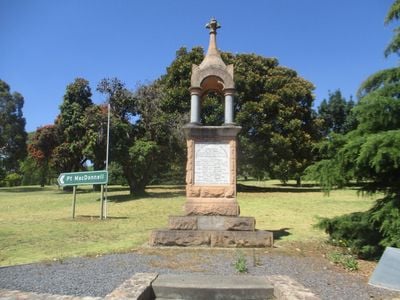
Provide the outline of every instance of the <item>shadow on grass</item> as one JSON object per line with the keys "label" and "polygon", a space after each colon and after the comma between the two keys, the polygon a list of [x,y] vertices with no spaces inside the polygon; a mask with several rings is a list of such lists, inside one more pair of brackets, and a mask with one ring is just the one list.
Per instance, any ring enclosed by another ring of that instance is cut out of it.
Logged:
{"label": "shadow on grass", "polygon": [[273,233],[273,239],[275,240],[279,240],[283,237],[291,235],[291,234],[288,230],[292,229],[290,228],[282,228],[278,230],[267,230]]}
{"label": "shadow on grass", "polygon": [[108,196],[108,201],[113,202],[119,203],[122,202],[140,200],[154,198],[159,199],[164,198],[168,199],[177,197],[181,197],[185,195],[185,191],[163,191],[161,192],[148,192],[140,194],[132,195],[112,195]]}
{"label": "shadow on grass", "polygon": [[20,186],[18,187],[8,187],[0,188],[0,192],[22,193],[29,192],[36,192],[53,191],[54,189],[53,187],[49,187],[31,186]]}
{"label": "shadow on grass", "polygon": [[152,185],[148,187],[151,189],[185,189],[185,185]]}
{"label": "shadow on grass", "polygon": [[296,185],[298,184],[286,183],[287,184],[281,183],[275,183],[274,186],[284,187],[301,188],[319,188],[321,187],[317,184],[313,183],[302,183],[301,186]]}
{"label": "shadow on grass", "polygon": [[111,192],[129,191],[129,187],[127,186],[108,186],[108,191]]}
{"label": "shadow on grass", "polygon": [[[93,220],[98,219],[101,217],[98,215],[79,215],[74,218],[77,220]],[[107,216],[107,219],[116,219],[114,220],[123,219],[129,219],[129,217],[119,217]]]}
{"label": "shadow on grass", "polygon": [[120,220],[131,219],[128,217],[121,217],[107,216],[107,218],[102,220],[100,218],[100,214],[98,215],[76,215],[75,218],[72,218],[72,216],[70,216],[58,219],[59,221],[63,221],[82,222],[103,222],[106,220]]}
{"label": "shadow on grass", "polygon": [[270,193],[278,192],[287,193],[295,193],[314,192],[318,192],[318,193],[322,192],[321,188],[309,187],[303,187],[305,186],[300,187],[287,185],[280,185],[276,187],[269,187],[249,186],[250,185],[237,184],[237,191],[239,192]]}

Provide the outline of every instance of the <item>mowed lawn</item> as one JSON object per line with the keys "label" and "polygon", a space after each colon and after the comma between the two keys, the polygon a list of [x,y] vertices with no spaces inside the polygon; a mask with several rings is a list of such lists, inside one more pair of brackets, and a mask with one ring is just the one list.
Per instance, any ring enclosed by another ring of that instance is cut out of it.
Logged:
{"label": "mowed lawn", "polygon": [[[0,188],[0,266],[11,265],[81,256],[130,251],[146,243],[152,229],[167,227],[168,215],[182,215],[185,195],[183,186],[152,186],[147,189],[148,195],[140,197],[131,197],[125,187],[109,187],[108,220],[99,221],[100,207],[100,193],[91,191],[89,187],[83,187],[78,189],[75,221],[71,219],[72,193],[64,192],[56,187],[32,187]],[[316,188],[282,186],[276,180],[267,182],[243,182],[238,197],[242,216],[254,216],[257,221],[257,229],[274,230],[277,244],[292,240],[311,241],[315,239],[322,239],[326,237],[322,231],[312,228],[319,217],[329,217],[346,213],[368,209],[374,199],[358,196],[355,189],[333,191],[328,198]],[[247,186],[257,186],[252,189]]]}

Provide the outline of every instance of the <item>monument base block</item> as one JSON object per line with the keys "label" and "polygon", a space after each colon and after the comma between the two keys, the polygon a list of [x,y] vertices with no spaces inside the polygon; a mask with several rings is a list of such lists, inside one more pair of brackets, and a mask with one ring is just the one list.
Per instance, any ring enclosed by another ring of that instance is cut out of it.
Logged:
{"label": "monument base block", "polygon": [[154,230],[151,234],[149,242],[151,246],[204,246],[229,248],[242,247],[247,247],[251,248],[256,247],[271,247],[273,244],[273,233],[266,231],[220,231],[216,230],[212,231],[200,230],[174,230],[163,229],[159,230]]}
{"label": "monument base block", "polygon": [[237,231],[255,231],[255,217],[241,217],[219,216],[169,216],[169,229],[174,230],[214,230]]}
{"label": "monument base block", "polygon": [[273,247],[273,233],[268,231],[260,230],[255,230],[255,217],[225,216],[213,216],[195,215],[193,216],[169,216],[169,229],[165,229],[155,230],[151,233],[149,242],[150,246],[199,246],[222,247],[247,247],[251,248],[262,247]]}
{"label": "monument base block", "polygon": [[193,198],[187,200],[184,206],[184,210],[187,215],[210,215],[233,216],[238,216],[240,212],[240,208],[236,200],[237,199],[223,198],[209,199],[201,198],[199,199]]}

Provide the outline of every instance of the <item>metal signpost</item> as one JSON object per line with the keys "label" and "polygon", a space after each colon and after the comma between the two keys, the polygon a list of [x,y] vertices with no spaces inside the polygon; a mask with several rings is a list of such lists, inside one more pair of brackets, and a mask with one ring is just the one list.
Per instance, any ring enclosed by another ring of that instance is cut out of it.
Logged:
{"label": "metal signpost", "polygon": [[57,180],[59,185],[63,187],[64,186],[73,186],[73,197],[72,214],[72,218],[75,218],[76,194],[76,186],[81,185],[86,185],[101,184],[101,212],[100,219],[104,219],[104,184],[108,184],[108,171],[86,171],[88,172],[83,172],[61,173]]}

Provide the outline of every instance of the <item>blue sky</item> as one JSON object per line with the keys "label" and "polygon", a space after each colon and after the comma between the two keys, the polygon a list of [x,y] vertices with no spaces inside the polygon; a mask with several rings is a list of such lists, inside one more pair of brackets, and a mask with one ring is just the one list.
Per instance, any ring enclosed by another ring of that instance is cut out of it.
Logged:
{"label": "blue sky", "polygon": [[328,96],[328,91],[340,88],[346,98],[355,94],[361,82],[369,75],[381,69],[396,66],[396,57],[384,58],[383,51],[392,36],[393,26],[384,26],[384,18],[393,0],[248,0],[244,1],[234,0],[207,1],[191,0],[62,0],[0,0],[0,78],[8,83],[13,91],[19,91],[25,98],[24,115],[27,121],[26,129],[31,132],[39,126],[52,123],[57,115],[66,86],[77,77],[86,78],[91,84],[94,102],[99,103],[104,100],[95,91],[97,83],[104,77],[117,77],[126,83],[129,88],[134,89],[138,83],[150,82],[166,72],[166,68],[174,59],[176,50],[183,46],[190,48],[197,46],[208,47],[208,33],[204,26],[214,15],[222,26],[218,33],[218,46],[221,50],[236,53],[254,53],[268,57],[277,57],[281,65],[297,70],[299,75],[312,82],[316,86],[315,95],[315,105]]}

